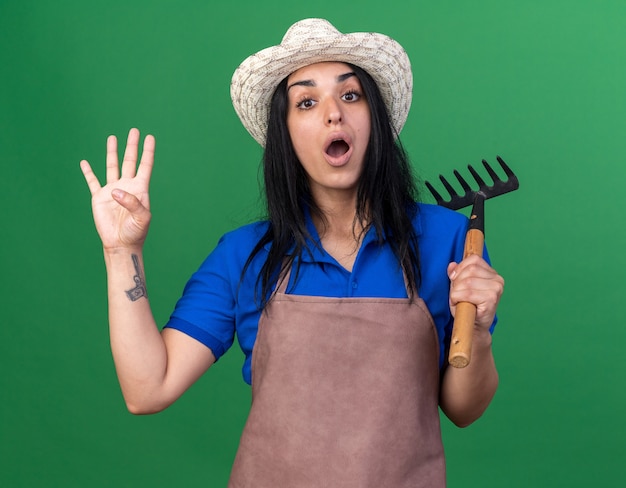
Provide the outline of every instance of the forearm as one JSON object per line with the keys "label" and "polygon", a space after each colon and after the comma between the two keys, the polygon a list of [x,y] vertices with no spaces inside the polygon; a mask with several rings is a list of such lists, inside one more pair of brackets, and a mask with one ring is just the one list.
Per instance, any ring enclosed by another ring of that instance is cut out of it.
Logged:
{"label": "forearm", "polygon": [[134,413],[161,409],[163,390],[167,368],[167,353],[164,341],[155,322],[147,295],[142,253],[140,249],[125,250],[105,251],[105,262],[107,267],[110,339],[113,356],[120,385],[129,410]]}
{"label": "forearm", "polygon": [[498,375],[493,357],[491,345],[492,341],[490,333],[486,330],[474,331],[471,362],[466,368],[455,368],[450,366],[446,368],[442,382],[440,404],[442,409],[448,418],[458,426],[463,427],[467,426],[479,418],[484,412],[493,398],[498,385]]}

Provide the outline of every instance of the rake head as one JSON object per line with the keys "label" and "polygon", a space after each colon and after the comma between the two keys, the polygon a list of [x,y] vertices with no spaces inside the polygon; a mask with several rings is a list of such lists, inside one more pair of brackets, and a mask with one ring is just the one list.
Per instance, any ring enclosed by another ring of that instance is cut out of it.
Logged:
{"label": "rake head", "polygon": [[486,160],[481,160],[493,183],[492,185],[487,185],[475,169],[469,164],[468,168],[480,188],[474,191],[467,182],[456,169],[454,173],[458,181],[465,193],[460,196],[442,174],[439,177],[450,196],[450,200],[445,200],[433,186],[428,181],[424,182],[436,200],[437,204],[451,209],[456,210],[472,205],[478,197],[484,200],[506,193],[513,191],[519,188],[519,182],[516,176],[504,161],[497,155],[497,160],[507,176],[507,180],[502,180],[488,163]]}

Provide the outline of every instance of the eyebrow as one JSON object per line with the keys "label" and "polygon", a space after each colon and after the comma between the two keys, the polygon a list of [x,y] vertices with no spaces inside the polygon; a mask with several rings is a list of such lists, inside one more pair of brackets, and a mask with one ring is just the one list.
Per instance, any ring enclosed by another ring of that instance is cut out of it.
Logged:
{"label": "eyebrow", "polygon": [[[315,87],[316,83],[312,80],[303,80],[301,81],[297,81],[293,83],[286,88],[288,92],[292,87],[297,86]],[[337,76],[336,79],[338,83],[344,82],[346,80],[354,76],[356,76],[354,72],[350,72]]]}

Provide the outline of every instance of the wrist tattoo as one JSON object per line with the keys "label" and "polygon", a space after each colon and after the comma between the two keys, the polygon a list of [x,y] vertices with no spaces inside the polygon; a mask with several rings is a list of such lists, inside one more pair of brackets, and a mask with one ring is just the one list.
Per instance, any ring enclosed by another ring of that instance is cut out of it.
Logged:
{"label": "wrist tattoo", "polygon": [[147,292],[145,284],[139,264],[139,260],[136,254],[131,254],[135,270],[135,274],[133,278],[135,282],[135,287],[131,289],[125,291],[125,292],[130,301],[136,301],[143,297],[147,297]]}

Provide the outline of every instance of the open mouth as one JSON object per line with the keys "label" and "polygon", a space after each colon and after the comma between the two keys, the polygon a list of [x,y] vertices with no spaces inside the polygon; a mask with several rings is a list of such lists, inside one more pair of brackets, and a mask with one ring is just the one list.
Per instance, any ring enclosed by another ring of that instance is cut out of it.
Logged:
{"label": "open mouth", "polygon": [[350,148],[348,144],[343,139],[339,139],[331,142],[331,143],[326,150],[326,153],[330,156],[334,158],[340,157],[348,152]]}

